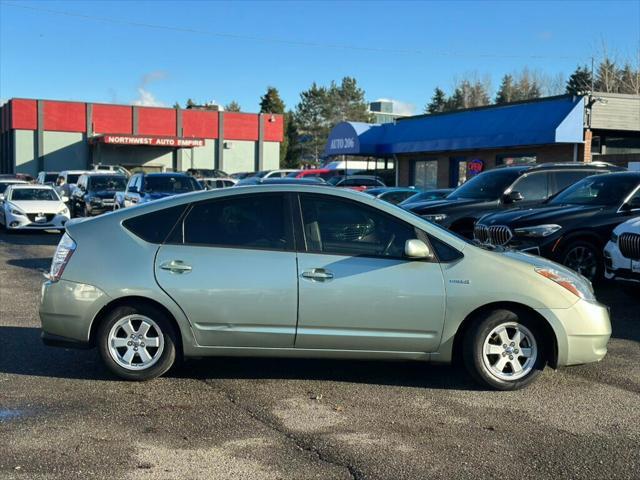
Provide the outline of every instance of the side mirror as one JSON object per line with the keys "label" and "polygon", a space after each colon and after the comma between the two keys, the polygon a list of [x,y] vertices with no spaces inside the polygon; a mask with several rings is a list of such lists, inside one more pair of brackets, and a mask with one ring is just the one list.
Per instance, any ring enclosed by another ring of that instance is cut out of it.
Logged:
{"label": "side mirror", "polygon": [[70,197],[62,195],[64,196],[61,196],[61,199],[63,203],[65,203],[69,202],[69,198]]}
{"label": "side mirror", "polygon": [[409,258],[416,259],[433,259],[433,254],[429,248],[422,240],[416,239],[411,239],[406,241],[405,246],[405,256]]}
{"label": "side mirror", "polygon": [[523,196],[520,192],[516,191],[511,191],[510,193],[506,194],[503,195],[502,199],[503,203],[508,204],[518,202],[524,200]]}

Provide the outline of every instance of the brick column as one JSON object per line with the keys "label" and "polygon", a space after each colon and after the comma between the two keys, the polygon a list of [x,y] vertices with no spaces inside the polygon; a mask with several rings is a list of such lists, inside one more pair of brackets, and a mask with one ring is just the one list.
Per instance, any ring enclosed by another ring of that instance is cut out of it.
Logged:
{"label": "brick column", "polygon": [[592,131],[589,129],[585,129],[584,134],[584,156],[583,161],[586,162],[591,162],[592,160],[591,143],[592,145]]}

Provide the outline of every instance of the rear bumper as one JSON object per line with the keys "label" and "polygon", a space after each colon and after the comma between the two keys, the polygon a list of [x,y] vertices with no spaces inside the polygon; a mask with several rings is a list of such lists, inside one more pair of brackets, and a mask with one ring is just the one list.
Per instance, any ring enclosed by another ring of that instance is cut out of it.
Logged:
{"label": "rear bumper", "polygon": [[55,345],[73,343],[88,344],[90,341],[91,323],[101,309],[107,304],[110,298],[99,289],[91,285],[77,283],[64,280],[55,282],[47,281],[42,286],[39,312],[45,343]]}
{"label": "rear bumper", "polygon": [[49,346],[65,348],[84,349],[88,349],[93,346],[88,342],[84,342],[69,338],[55,335],[47,333],[43,331],[41,334],[41,338],[43,342],[46,346]]}
{"label": "rear bumper", "polygon": [[557,342],[558,353],[557,366],[575,365],[596,362],[600,361],[607,354],[607,344],[611,335],[611,326],[608,308],[598,303],[581,300],[568,309],[537,309],[538,313],[545,317],[554,330]]}

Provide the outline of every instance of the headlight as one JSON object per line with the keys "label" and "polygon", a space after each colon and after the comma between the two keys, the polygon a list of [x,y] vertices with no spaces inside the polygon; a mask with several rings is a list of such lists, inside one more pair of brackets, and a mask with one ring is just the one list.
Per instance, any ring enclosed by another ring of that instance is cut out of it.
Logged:
{"label": "headlight", "polygon": [[24,216],[26,216],[26,214],[20,210],[14,207],[12,207],[11,210],[10,210],[13,215]]}
{"label": "headlight", "polygon": [[440,222],[446,219],[448,215],[444,214],[431,214],[429,215],[423,215],[423,218],[430,221],[435,222]]}
{"label": "headlight", "polygon": [[614,232],[612,232],[610,240],[612,243],[617,244],[619,236],[619,235]]}
{"label": "headlight", "polygon": [[528,237],[546,237],[556,232],[562,228],[560,225],[552,224],[544,224],[530,227],[520,228],[515,229],[514,231],[516,235]]}
{"label": "headlight", "polygon": [[62,207],[57,213],[60,215],[69,215],[69,211],[67,207]]}
{"label": "headlight", "polygon": [[534,270],[539,274],[561,286],[578,297],[590,301],[595,301],[595,298],[592,285],[587,279],[581,276],[559,271],[552,268],[541,267]]}

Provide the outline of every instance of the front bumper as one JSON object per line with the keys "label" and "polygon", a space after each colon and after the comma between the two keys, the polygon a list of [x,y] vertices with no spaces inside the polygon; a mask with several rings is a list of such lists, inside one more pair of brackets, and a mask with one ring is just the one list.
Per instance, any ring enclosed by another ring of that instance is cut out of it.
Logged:
{"label": "front bumper", "polygon": [[19,215],[15,215],[7,212],[5,221],[6,227],[10,230],[63,230],[67,221],[69,220],[69,217],[65,215],[57,214],[50,219],[42,222],[38,222],[34,221],[27,216]]}
{"label": "front bumper", "polygon": [[547,320],[554,330],[557,342],[557,366],[564,366],[598,362],[607,354],[607,344],[611,335],[611,326],[608,308],[602,304],[580,300],[568,309],[536,309]]}
{"label": "front bumper", "polygon": [[[70,344],[79,345],[90,343],[91,324],[98,313],[111,299],[99,289],[91,285],[72,282],[64,280],[60,280],[56,282],[48,281],[42,284],[39,312],[43,333],[43,341],[47,344],[60,345],[64,343],[66,347]],[[56,342],[55,339],[63,339],[65,342]]]}
{"label": "front bumper", "polygon": [[636,284],[640,284],[640,269],[637,262],[635,263],[630,259],[623,256],[617,244],[609,241],[605,247],[604,252],[604,256],[605,270],[604,274],[606,279],[627,282],[631,282]]}

